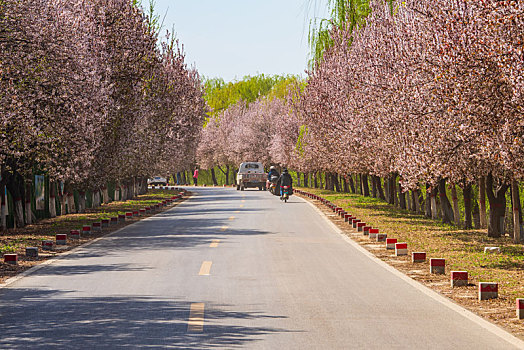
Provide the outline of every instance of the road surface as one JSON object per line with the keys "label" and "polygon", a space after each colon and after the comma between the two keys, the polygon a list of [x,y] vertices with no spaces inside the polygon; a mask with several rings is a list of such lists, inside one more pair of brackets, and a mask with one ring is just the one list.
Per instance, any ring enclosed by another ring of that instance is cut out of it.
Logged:
{"label": "road surface", "polygon": [[140,221],[58,260],[0,290],[0,349],[71,348],[79,349],[152,348],[223,349],[238,348],[261,349],[516,349],[520,346],[495,334],[462,313],[453,310],[389,270],[343,238],[312,205],[294,196],[286,205],[268,193],[254,190],[240,192],[230,188],[196,188],[194,197],[181,205],[156,216]]}

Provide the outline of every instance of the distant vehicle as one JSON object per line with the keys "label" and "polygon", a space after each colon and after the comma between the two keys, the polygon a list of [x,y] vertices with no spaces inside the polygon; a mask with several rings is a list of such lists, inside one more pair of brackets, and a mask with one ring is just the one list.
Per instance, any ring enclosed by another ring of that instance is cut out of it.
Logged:
{"label": "distant vehicle", "polygon": [[168,182],[166,179],[160,176],[156,176],[151,179],[148,179],[148,185],[154,186],[157,185],[163,186],[167,186]]}
{"label": "distant vehicle", "polygon": [[263,167],[262,163],[258,162],[244,162],[240,164],[239,169],[237,175],[237,190],[242,190],[242,191],[246,188],[257,188],[260,190],[264,190],[266,185],[266,174]]}

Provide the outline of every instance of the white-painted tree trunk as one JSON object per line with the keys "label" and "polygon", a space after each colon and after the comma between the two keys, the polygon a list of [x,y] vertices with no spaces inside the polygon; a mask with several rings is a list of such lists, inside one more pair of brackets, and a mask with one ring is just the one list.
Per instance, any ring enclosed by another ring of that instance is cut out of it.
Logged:
{"label": "white-painted tree trunk", "polygon": [[86,207],[86,196],[85,192],[81,192],[79,193],[78,208],[78,212],[81,213],[85,213]]}
{"label": "white-painted tree trunk", "polygon": [[519,201],[518,190],[519,192],[518,183],[516,180],[513,180],[511,184],[512,199],[513,219],[513,223],[514,231],[513,233],[514,243],[521,243],[521,225],[519,213],[520,207],[521,205]]}
{"label": "white-painted tree trunk", "polygon": [[454,216],[454,221],[457,227],[461,225],[461,219],[459,207],[458,198],[457,192],[455,184],[451,184],[452,196],[452,200]]}
{"label": "white-painted tree trunk", "polygon": [[55,196],[50,196],[49,201],[49,209],[50,217],[52,218],[56,217],[56,200]]}
{"label": "white-painted tree trunk", "polygon": [[14,202],[15,216],[15,228],[20,228],[25,226],[24,221],[24,212],[23,207],[24,205],[22,200],[17,198]]}
{"label": "white-painted tree trunk", "polygon": [[486,206],[486,181],[485,177],[481,177],[480,181],[479,182],[479,208],[480,224],[481,228],[487,228]]}
{"label": "white-painted tree trunk", "polygon": [[106,204],[108,204],[110,201],[108,193],[108,191],[107,187],[104,187],[102,190],[103,203]]}
{"label": "white-painted tree trunk", "polygon": [[60,215],[66,215],[66,194],[59,196],[60,204]]}
{"label": "white-painted tree trunk", "polygon": [[412,211],[413,209],[412,200],[411,191],[407,191],[406,194],[407,207],[409,211]]}
{"label": "white-painted tree trunk", "polygon": [[98,190],[93,193],[93,208],[96,208],[100,206],[100,190],[99,192]]}
{"label": "white-painted tree trunk", "polygon": [[25,223],[26,225],[30,225],[33,223],[32,220],[32,214],[31,201],[26,200],[25,205]]}
{"label": "white-painted tree trunk", "polygon": [[436,197],[433,195],[430,196],[431,204],[431,209],[432,219],[438,219],[438,211]]}
{"label": "white-painted tree trunk", "polygon": [[127,186],[123,186],[122,191],[122,201],[126,201],[127,200],[127,196],[128,188]]}
{"label": "white-painted tree trunk", "polygon": [[118,186],[116,188],[115,186],[114,195],[114,199],[115,201],[119,201],[120,199],[120,190]]}
{"label": "white-painted tree trunk", "polygon": [[69,212],[70,213],[77,213],[76,208],[74,200],[74,196],[72,193],[68,193],[67,196],[67,201]]}

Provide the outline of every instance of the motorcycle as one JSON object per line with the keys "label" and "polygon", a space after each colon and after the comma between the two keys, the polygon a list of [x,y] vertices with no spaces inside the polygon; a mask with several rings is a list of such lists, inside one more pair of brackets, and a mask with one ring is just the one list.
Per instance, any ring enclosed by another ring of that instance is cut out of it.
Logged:
{"label": "motorcycle", "polygon": [[276,195],[277,184],[279,177],[274,175],[273,175],[269,181],[268,179],[269,186],[269,190],[271,194]]}
{"label": "motorcycle", "polygon": [[281,193],[282,193],[280,199],[284,201],[286,204],[289,197],[291,194],[291,186],[282,186]]}

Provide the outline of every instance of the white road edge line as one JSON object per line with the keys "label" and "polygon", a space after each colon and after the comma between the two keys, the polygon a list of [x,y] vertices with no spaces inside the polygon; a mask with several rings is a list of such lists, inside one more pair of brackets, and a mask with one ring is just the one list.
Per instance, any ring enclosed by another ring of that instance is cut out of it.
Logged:
{"label": "white road edge line", "polygon": [[19,280],[36,272],[42,268],[68,256],[75,253],[80,250],[88,246],[106,238],[115,235],[126,228],[137,224],[141,222],[149,220],[160,214],[163,214],[174,210],[183,205],[192,198],[195,196],[193,194],[184,201],[173,207],[161,213],[156,214],[121,228],[113,232],[93,240],[85,243],[70,250],[59,254],[59,255],[44,262],[40,264],[36,265],[21,273],[15,276],[8,279],[4,282],[0,284],[0,290],[8,287]]}
{"label": "white road edge line", "polygon": [[378,258],[349,237],[338,227],[319,209],[312,203],[300,197],[296,197],[309,204],[324,219],[339,236],[370,259],[376,263],[397,276],[428,296],[441,303],[452,310],[457,312],[466,318],[474,322],[480,326],[496,335],[511,344],[524,349],[524,342],[502,328],[488,321],[459,305],[455,303],[451,300],[441,295],[417,281],[411,278]]}

